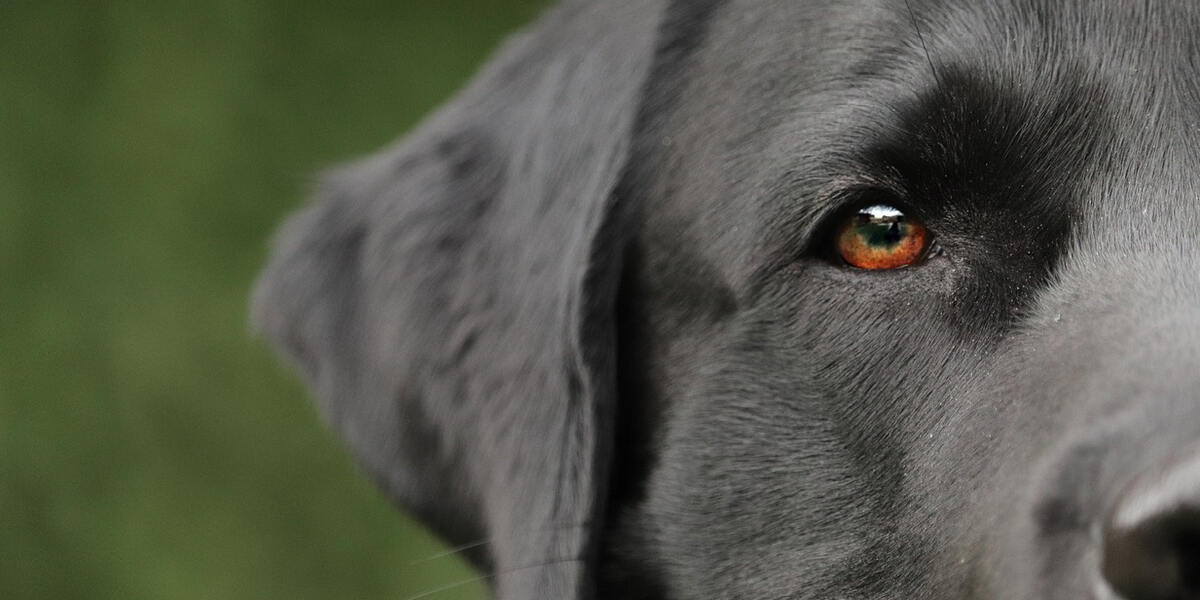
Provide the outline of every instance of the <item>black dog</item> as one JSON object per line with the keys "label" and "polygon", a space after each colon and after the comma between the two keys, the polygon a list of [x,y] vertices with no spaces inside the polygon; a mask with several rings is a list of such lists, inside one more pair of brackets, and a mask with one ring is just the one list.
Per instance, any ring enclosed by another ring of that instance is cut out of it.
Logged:
{"label": "black dog", "polygon": [[1076,599],[1183,600],[1200,598],[1200,78],[1200,3],[1189,1],[997,0],[966,2],[883,0],[608,0],[567,2],[511,42],[466,90],[400,145],[328,177],[319,201],[288,223],[256,294],[256,323],[302,369],[332,422],[379,484],[451,541],[490,540],[474,556],[502,599]]}

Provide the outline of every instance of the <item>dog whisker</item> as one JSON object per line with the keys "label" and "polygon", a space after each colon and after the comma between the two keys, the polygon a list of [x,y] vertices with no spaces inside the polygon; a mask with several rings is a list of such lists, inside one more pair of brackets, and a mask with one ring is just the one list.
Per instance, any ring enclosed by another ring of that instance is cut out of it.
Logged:
{"label": "dog whisker", "polygon": [[404,600],[421,600],[474,583],[490,580],[503,575],[533,569],[575,562],[584,562],[579,558],[562,558],[534,564],[521,566],[495,572],[482,574],[477,576],[457,581],[405,598]]}
{"label": "dog whisker", "polygon": [[909,0],[904,1],[914,28],[925,55],[928,64],[935,81],[941,86],[941,83],[926,44],[915,15],[913,11]]}
{"label": "dog whisker", "polygon": [[493,539],[489,537],[455,546],[443,551],[410,562],[407,566],[412,567],[424,564],[433,561],[449,557],[458,555],[469,550],[483,546],[490,542]]}
{"label": "dog whisker", "polygon": [[[484,546],[493,541],[496,537],[485,537],[453,546],[446,550],[412,561],[405,566],[414,567],[434,561],[458,555],[470,550]],[[569,524],[557,525],[546,528],[538,528],[526,531],[529,534],[542,534],[551,532],[586,528],[590,526],[590,521],[578,524]]]}

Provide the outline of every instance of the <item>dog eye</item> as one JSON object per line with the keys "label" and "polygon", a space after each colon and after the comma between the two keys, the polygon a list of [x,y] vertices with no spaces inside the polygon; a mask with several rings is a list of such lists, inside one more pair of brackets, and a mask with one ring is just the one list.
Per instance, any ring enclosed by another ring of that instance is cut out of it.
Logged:
{"label": "dog eye", "polygon": [[897,208],[884,204],[876,204],[861,209],[841,223],[835,238],[836,251],[846,263],[854,267],[869,270],[883,270],[900,268],[914,264],[923,258],[929,245],[930,236],[925,226],[907,216]]}

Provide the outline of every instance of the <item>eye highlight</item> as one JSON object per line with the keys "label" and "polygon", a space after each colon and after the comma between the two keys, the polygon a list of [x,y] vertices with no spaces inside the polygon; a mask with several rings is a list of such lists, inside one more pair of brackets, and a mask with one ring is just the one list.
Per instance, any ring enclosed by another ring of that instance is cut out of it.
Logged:
{"label": "eye highlight", "polygon": [[861,209],[849,217],[840,225],[834,241],[839,255],[848,265],[867,270],[883,270],[901,268],[918,262],[925,254],[930,237],[924,225],[907,217],[902,211],[890,205],[878,204]]}

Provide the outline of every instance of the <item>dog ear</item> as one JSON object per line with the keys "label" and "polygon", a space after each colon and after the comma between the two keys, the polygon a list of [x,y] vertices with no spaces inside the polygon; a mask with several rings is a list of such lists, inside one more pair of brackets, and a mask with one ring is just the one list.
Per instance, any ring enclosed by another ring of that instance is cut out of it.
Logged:
{"label": "dog ear", "polygon": [[570,599],[590,596],[591,563],[606,485],[615,398],[614,300],[621,252],[621,227],[612,192],[626,160],[643,85],[653,59],[661,3],[647,0],[571,2],[552,10],[528,31],[512,39],[464,91],[397,146],[325,177],[318,201],[290,219],[278,235],[273,254],[255,289],[252,311],[256,327],[300,369],[324,413],[364,467],[387,492],[455,544],[486,539],[485,551],[473,555],[480,566],[493,571],[497,597],[523,600],[538,597]]}

